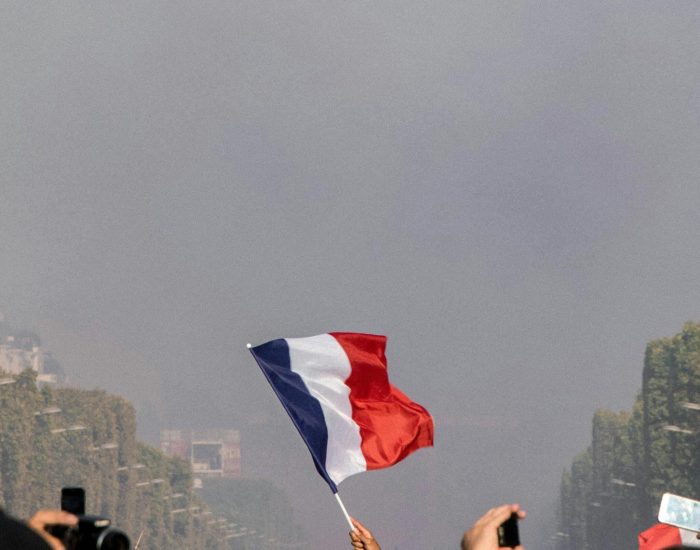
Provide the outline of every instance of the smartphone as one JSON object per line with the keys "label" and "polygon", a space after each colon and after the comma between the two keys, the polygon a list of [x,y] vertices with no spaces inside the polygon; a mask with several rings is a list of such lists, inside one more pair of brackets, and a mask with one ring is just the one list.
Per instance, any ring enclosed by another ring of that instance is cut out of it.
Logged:
{"label": "smartphone", "polygon": [[700,532],[700,501],[693,500],[688,498],[668,493],[664,493],[662,497],[658,515],[659,522],[675,526],[690,531]]}
{"label": "smartphone", "polygon": [[61,510],[77,515],[85,515],[85,490],[81,487],[64,487],[61,491]]}
{"label": "smartphone", "polygon": [[510,518],[503,523],[498,528],[498,541],[499,547],[507,547],[514,548],[520,545],[520,542],[518,526],[518,514],[514,512],[511,514]]}

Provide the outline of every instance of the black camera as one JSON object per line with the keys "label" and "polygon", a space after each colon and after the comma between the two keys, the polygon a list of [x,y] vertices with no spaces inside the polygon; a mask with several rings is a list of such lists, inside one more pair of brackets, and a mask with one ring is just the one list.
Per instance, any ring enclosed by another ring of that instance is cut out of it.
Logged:
{"label": "black camera", "polygon": [[130,550],[131,546],[128,536],[122,531],[113,527],[109,519],[97,516],[85,515],[85,494],[83,489],[78,487],[67,487],[62,489],[61,496],[61,509],[78,516],[79,521],[77,526],[70,527],[61,525],[48,526],[46,530],[53,536],[61,540],[67,550]]}

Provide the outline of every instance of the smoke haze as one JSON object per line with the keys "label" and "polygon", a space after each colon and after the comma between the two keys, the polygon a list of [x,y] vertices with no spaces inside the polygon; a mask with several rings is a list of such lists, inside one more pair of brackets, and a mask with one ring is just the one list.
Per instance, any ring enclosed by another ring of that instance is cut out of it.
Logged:
{"label": "smoke haze", "polygon": [[0,8],[0,160],[0,309],[13,325],[36,329],[76,385],[107,388],[137,405],[141,436],[154,444],[160,427],[224,426],[242,429],[243,474],[272,479],[287,491],[313,548],[348,548],[345,523],[298,437],[244,346],[276,338],[313,335],[333,330],[385,333],[391,381],[433,413],[436,423],[436,446],[413,455],[394,468],[350,478],[339,488],[347,506],[390,549],[455,548],[463,530],[487,508],[502,501],[518,501],[530,512],[521,532],[527,547],[542,548],[551,533],[560,473],[589,442],[590,418],[596,408],[629,409],[640,386],[644,346],[648,340],[673,334],[699,316],[700,152],[700,6],[695,2],[654,3],[276,2],[205,2],[31,3],[8,0]]}

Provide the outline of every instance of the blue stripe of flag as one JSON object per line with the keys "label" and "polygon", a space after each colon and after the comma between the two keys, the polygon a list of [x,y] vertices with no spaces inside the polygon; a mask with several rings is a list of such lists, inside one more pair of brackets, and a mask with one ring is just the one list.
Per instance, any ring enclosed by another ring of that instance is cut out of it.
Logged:
{"label": "blue stripe of flag", "polygon": [[325,467],[328,433],[322,409],[318,401],[312,396],[300,376],[292,370],[288,342],[284,339],[277,339],[251,348],[252,354],[308,447],[313,459],[317,470],[330,486],[333,493],[337,492],[337,487],[328,474]]}

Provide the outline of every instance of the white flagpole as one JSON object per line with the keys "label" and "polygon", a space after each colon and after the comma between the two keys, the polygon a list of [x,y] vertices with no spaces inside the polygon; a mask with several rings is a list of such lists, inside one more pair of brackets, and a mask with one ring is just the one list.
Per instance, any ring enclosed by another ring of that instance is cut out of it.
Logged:
{"label": "white flagpole", "polygon": [[335,491],[334,495],[344,515],[347,522],[350,527],[351,531],[355,531],[356,530],[346,509],[338,493],[336,492]]}

